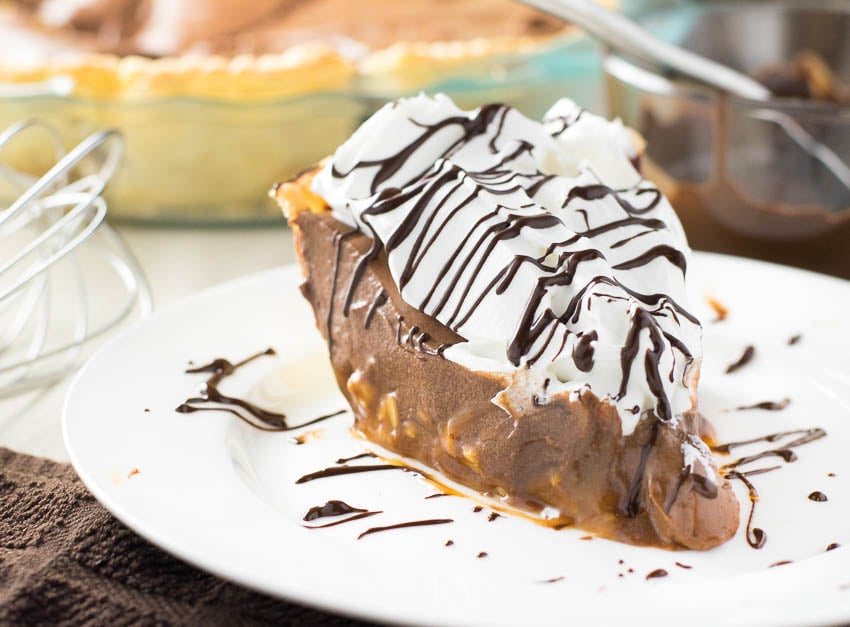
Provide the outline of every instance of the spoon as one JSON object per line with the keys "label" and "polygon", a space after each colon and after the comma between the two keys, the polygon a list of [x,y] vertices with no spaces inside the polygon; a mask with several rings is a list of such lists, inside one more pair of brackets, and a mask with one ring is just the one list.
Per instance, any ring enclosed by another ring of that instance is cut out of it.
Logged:
{"label": "spoon", "polygon": [[[752,100],[766,102],[773,98],[772,93],[759,82],[740,72],[698,54],[659,39],[625,16],[588,0],[518,0],[576,25],[613,49],[628,53],[642,59],[674,70],[696,81],[726,93]],[[805,151],[820,162],[846,187],[850,190],[850,167],[831,149],[813,138],[798,122],[788,115],[775,110],[765,109],[754,113],[755,117],[776,123]]]}

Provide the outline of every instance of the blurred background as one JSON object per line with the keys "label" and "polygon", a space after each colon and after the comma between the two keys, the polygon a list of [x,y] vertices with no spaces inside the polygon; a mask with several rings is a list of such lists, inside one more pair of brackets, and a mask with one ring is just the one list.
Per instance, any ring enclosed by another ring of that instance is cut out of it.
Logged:
{"label": "blurred background", "polygon": [[[843,0],[606,0],[606,4],[633,18],[657,36],[731,66],[763,82],[777,97],[768,103],[730,97],[606,49],[569,24],[509,0],[302,0],[0,0],[0,131],[28,119],[47,125],[47,134],[19,133],[0,138],[0,202],[7,208],[67,151],[101,129],[117,129],[123,138],[121,159],[103,190],[110,241],[93,236],[65,259],[78,265],[79,283],[54,277],[31,299],[48,320],[58,348],[79,316],[127,324],[176,299],[210,285],[292,261],[291,243],[283,218],[268,199],[268,189],[332,152],[360,123],[387,100],[424,91],[446,93],[467,109],[500,100],[537,119],[559,97],[568,97],[594,112],[621,118],[648,140],[640,167],[672,199],[694,248],[758,258],[850,278],[850,188],[840,175],[850,156],[850,3]],[[6,445],[62,459],[58,409],[66,383],[58,374],[45,386],[0,400],[0,429]],[[0,372],[19,373],[20,351],[11,357],[2,347],[16,343],[37,355],[50,352],[50,340],[32,343],[39,329],[22,324],[22,332],[0,345]],[[106,143],[95,146],[65,174],[67,182],[93,175],[108,156]],[[824,167],[788,128],[789,121],[840,159],[835,168]],[[67,363],[78,364],[95,343],[75,341],[69,343],[80,348]],[[36,230],[68,213],[59,210],[26,224]],[[111,280],[105,276],[111,253],[126,262]],[[14,313],[0,297],[0,316]]]}

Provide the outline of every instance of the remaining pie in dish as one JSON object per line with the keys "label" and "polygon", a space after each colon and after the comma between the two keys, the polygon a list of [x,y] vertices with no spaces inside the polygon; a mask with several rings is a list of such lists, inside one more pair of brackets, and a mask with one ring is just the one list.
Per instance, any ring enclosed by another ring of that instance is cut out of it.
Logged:
{"label": "remaining pie in dish", "polygon": [[[277,215],[265,194],[269,183],[309,166],[337,146],[384,101],[450,81],[456,97],[499,99],[534,113],[537,102],[548,102],[574,77],[587,79],[595,63],[571,52],[569,30],[562,22],[509,0],[302,0],[0,0],[0,130],[22,118],[37,117],[56,123],[69,146],[99,127],[119,128],[126,137],[126,159],[106,192],[111,216],[151,219],[240,220]],[[34,172],[47,170],[53,152],[34,153],[30,146],[5,148],[3,158],[18,168]]]}
{"label": "remaining pie in dish", "polygon": [[365,123],[326,163],[273,190],[294,229],[297,252],[305,277],[302,292],[314,309],[318,326],[327,341],[338,383],[355,413],[355,428],[379,445],[422,462],[461,483],[606,537],[636,544],[707,550],[728,540],[737,531],[739,506],[728,482],[721,478],[700,435],[710,435],[711,427],[697,412],[696,390],[701,360],[701,325],[687,309],[684,281],[689,251],[678,220],[666,199],[634,169],[641,153],[633,133],[562,100],[554,105],[540,125],[505,105],[488,105],[467,113],[446,98],[421,96],[389,103]]}

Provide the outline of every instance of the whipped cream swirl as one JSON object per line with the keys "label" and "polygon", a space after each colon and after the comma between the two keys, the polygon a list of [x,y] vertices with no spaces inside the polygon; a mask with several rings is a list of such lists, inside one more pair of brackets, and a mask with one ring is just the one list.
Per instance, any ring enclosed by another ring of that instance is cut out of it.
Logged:
{"label": "whipped cream swirl", "polygon": [[467,340],[445,349],[443,356],[473,370],[498,373],[510,388],[541,404],[558,393],[580,394],[584,389],[617,406],[626,436],[648,412],[667,422],[695,406],[695,390],[701,356],[701,327],[687,310],[684,282],[689,249],[674,210],[655,186],[642,179],[632,163],[638,153],[633,134],[622,126],[586,112],[569,100],[558,101],[539,123],[504,105],[489,105],[470,112],[459,109],[449,98],[420,96],[389,103],[363,124],[314,178],[313,190],[327,201],[337,219],[361,230],[373,239],[373,254],[385,248],[391,273],[405,302],[442,322]]}

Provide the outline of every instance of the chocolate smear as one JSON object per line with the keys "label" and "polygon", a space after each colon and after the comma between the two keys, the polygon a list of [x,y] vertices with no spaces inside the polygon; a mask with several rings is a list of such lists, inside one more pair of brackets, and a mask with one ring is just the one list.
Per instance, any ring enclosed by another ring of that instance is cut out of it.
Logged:
{"label": "chocolate smear", "polygon": [[422,520],[400,523],[392,525],[379,527],[375,527],[368,529],[359,535],[357,539],[359,540],[368,535],[381,532],[397,529],[424,526],[428,526],[446,524],[454,522],[454,519],[429,519],[425,520]]}
{"label": "chocolate smear", "polygon": [[378,464],[374,465],[348,466],[331,467],[304,475],[294,482],[300,484],[318,479],[343,475],[375,471],[392,470],[403,470],[405,467],[389,464]]}
{"label": "chocolate smear", "polygon": [[755,355],[755,347],[749,344],[744,350],[742,355],[737,361],[729,365],[725,370],[725,374],[731,374],[751,362],[751,361]]}
{"label": "chocolate smear", "polygon": [[274,349],[269,348],[236,363],[223,358],[218,358],[207,364],[185,370],[188,374],[203,373],[212,373],[200,390],[200,396],[189,398],[174,410],[179,413],[193,413],[199,411],[224,411],[232,414],[244,422],[258,429],[268,431],[287,431],[306,426],[343,414],[346,410],[341,410],[315,418],[296,426],[289,426],[285,414],[264,409],[246,400],[226,395],[220,391],[219,384],[225,379],[233,374],[240,368],[261,357],[275,355]]}

